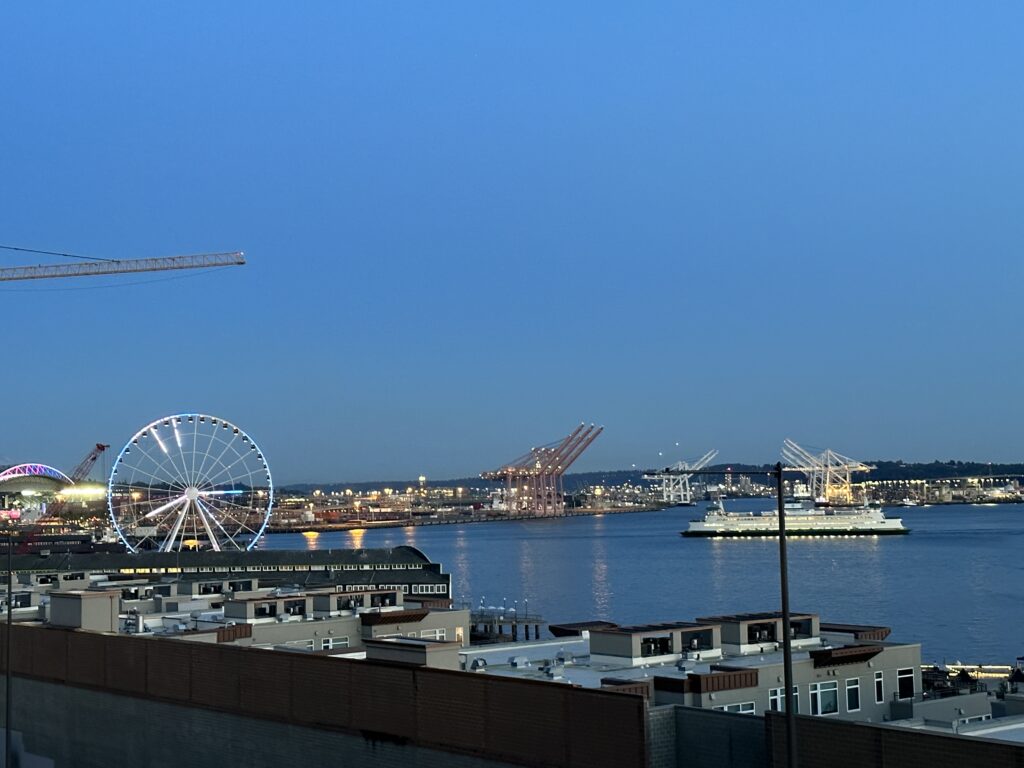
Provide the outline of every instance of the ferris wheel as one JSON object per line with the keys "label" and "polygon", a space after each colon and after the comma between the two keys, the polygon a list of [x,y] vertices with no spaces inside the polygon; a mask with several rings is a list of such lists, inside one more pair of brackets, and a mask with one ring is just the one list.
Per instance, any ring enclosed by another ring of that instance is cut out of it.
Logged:
{"label": "ferris wheel", "polygon": [[251,550],[268,525],[273,505],[273,488],[270,470],[260,448],[244,431],[226,420],[203,414],[187,413],[159,418],[139,430],[126,444],[113,464],[107,488],[108,505],[112,526],[128,549],[134,552],[146,550],[179,551],[184,549]]}

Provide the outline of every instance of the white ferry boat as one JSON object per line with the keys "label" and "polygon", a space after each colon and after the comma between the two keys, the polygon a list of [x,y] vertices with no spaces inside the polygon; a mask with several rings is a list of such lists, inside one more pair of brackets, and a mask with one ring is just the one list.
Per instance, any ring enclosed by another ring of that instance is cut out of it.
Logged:
{"label": "white ferry boat", "polygon": [[[812,500],[790,499],[784,503],[787,538],[791,536],[839,536],[907,534],[910,530],[903,526],[901,518],[886,518],[880,506],[873,504],[857,506],[831,506],[815,505]],[[703,519],[691,521],[687,530],[680,532],[683,537],[734,537],[779,536],[778,513],[775,509],[752,512],[727,512],[720,501],[713,501],[708,505]]]}

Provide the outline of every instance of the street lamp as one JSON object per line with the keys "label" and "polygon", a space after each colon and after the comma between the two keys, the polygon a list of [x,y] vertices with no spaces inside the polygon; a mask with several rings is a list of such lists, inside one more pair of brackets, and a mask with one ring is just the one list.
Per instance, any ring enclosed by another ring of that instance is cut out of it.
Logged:
{"label": "street lamp", "polygon": [[[787,545],[785,521],[784,487],[783,476],[786,470],[781,462],[777,462],[771,470],[752,471],[747,474],[762,475],[775,478],[776,484],[777,515],[779,526],[779,565],[782,621],[784,626],[782,642],[784,671],[783,672],[785,717],[787,768],[796,768],[797,764],[795,719],[793,688],[792,647],[791,643]],[[722,474],[721,470],[709,470],[691,470],[690,475],[713,475]]]}

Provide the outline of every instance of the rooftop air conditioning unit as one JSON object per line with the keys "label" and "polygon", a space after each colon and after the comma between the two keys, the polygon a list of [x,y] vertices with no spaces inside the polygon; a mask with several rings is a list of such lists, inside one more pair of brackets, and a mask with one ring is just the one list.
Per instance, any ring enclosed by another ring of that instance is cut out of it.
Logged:
{"label": "rooftop air conditioning unit", "polygon": [[478,657],[471,662],[470,669],[475,671],[485,669],[488,664],[484,658]]}
{"label": "rooftop air conditioning unit", "polygon": [[512,668],[520,669],[529,667],[530,663],[527,657],[523,656],[515,656],[509,658],[509,663]]}

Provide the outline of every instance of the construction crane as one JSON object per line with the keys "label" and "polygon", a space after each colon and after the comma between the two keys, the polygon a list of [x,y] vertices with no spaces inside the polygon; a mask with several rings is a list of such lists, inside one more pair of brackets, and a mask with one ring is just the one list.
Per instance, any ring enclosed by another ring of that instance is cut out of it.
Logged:
{"label": "construction crane", "polygon": [[[118,260],[96,259],[73,263],[0,268],[0,281],[18,281],[38,279],[92,276],[157,271],[211,268],[246,264],[243,252],[205,254]],[[43,253],[54,253],[29,249],[16,248],[11,250],[20,250]],[[70,254],[52,254],[69,256]]]}
{"label": "construction crane", "polygon": [[[110,446],[106,444],[97,443],[68,476],[74,485],[86,479],[99,456]],[[54,523],[59,522],[62,513],[67,502],[66,498],[59,498],[47,505],[46,515],[39,520],[38,524]]]}
{"label": "construction crane", "polygon": [[643,479],[660,481],[662,486],[662,500],[666,505],[681,506],[694,505],[690,483],[692,473],[705,467],[718,455],[717,449],[713,449],[700,458],[693,462],[680,461],[673,465],[661,470],[648,470],[643,473]]}
{"label": "construction crane", "polygon": [[785,439],[781,452],[788,469],[803,472],[807,477],[811,496],[819,503],[844,505],[853,503],[852,481],[851,476],[853,472],[867,472],[876,468],[827,449],[821,454],[813,454],[789,439]]}

